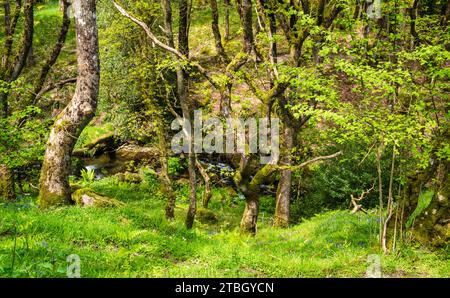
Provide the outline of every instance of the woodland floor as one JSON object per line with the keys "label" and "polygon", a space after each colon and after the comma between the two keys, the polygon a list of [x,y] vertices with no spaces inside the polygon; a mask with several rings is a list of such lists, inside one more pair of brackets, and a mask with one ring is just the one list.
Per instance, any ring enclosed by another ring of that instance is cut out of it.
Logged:
{"label": "woodland floor", "polygon": [[381,258],[382,276],[387,277],[437,277],[450,276],[450,264],[448,251],[430,251],[422,247],[407,245],[388,255],[381,254],[377,242],[377,222],[375,216],[362,214],[350,215],[348,210],[326,212],[287,229],[276,229],[271,227],[271,198],[263,198],[258,232],[255,237],[241,235],[237,229],[244,204],[238,197],[228,198],[225,189],[215,189],[210,208],[217,215],[217,222],[198,216],[193,230],[186,230],[183,223],[187,206],[187,185],[179,185],[177,192],[176,220],[170,223],[164,219],[164,196],[158,192],[159,186],[155,181],[147,180],[139,185],[120,182],[113,178],[106,178],[89,184],[92,189],[125,202],[124,206],[113,208],[84,208],[72,206],[46,211],[37,210],[35,198],[25,197],[18,202],[0,205],[0,277],[66,277],[67,255],[78,254],[81,258],[81,277],[365,277],[370,254],[379,254]]}

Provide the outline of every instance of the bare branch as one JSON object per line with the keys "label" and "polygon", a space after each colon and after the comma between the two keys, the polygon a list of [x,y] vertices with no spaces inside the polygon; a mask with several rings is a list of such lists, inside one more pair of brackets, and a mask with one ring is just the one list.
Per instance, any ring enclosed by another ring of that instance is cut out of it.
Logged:
{"label": "bare branch", "polygon": [[52,83],[46,87],[41,90],[36,96],[35,101],[37,101],[46,93],[52,90],[63,87],[64,85],[72,83],[76,83],[77,79],[76,77],[67,79],[54,83]]}
{"label": "bare branch", "polygon": [[191,60],[184,55],[176,49],[162,42],[153,34],[148,26],[142,21],[134,17],[118,4],[113,0],[112,1],[116,8],[121,14],[129,19],[141,27],[152,41],[156,45],[161,48],[171,53],[177,57],[180,61],[184,61],[189,63],[197,69],[215,88],[218,88],[218,84],[214,81],[208,72],[197,62]]}
{"label": "bare branch", "polygon": [[374,189],[375,182],[374,182],[371,188],[361,193],[360,197],[356,198],[351,193],[351,203],[354,206],[351,212],[351,214],[354,214],[360,210],[366,213],[367,213],[362,207],[362,205],[357,203],[360,201]]}

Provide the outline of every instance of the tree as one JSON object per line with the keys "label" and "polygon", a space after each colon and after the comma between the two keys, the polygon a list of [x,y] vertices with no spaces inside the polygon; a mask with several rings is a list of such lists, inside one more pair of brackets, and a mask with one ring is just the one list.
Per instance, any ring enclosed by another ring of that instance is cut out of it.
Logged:
{"label": "tree", "polygon": [[[2,52],[0,72],[0,99],[1,117],[6,118],[10,114],[8,99],[11,89],[11,84],[18,79],[24,68],[32,46],[34,26],[34,0],[26,0],[24,3],[24,11],[23,38],[15,56],[13,50],[16,28],[21,14],[22,4],[22,0],[16,0],[14,13],[11,15],[10,1],[3,1],[4,12],[5,38],[4,48]],[[0,184],[2,187],[1,195],[10,200],[15,198],[14,181],[10,168],[5,164],[0,164],[1,169],[0,180]]]}
{"label": "tree", "polygon": [[49,137],[42,167],[40,180],[39,201],[41,208],[69,204],[71,200],[71,193],[68,178],[72,151],[79,135],[95,114],[99,89],[100,70],[99,63],[98,34],[96,20],[96,7],[95,0],[75,0],[73,4],[77,39],[77,56],[78,72],[76,89],[72,99],[55,121]]}
{"label": "tree", "polygon": [[25,66],[32,47],[34,27],[34,0],[25,0],[23,5],[24,13],[23,36],[21,44],[14,58],[13,56],[13,47],[14,37],[22,6],[22,0],[16,0],[15,10],[11,19],[10,1],[3,1],[4,11],[5,9],[5,42],[4,49],[2,52],[2,61],[0,71],[0,79],[3,86],[0,93],[0,103],[3,117],[7,117],[9,113],[8,97],[10,92],[11,84],[18,79]]}

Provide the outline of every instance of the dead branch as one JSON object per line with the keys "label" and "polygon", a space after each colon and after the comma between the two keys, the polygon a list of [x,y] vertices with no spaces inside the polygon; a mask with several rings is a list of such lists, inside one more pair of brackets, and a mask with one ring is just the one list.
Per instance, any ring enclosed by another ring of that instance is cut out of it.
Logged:
{"label": "dead branch", "polygon": [[54,83],[49,84],[48,86],[44,88],[37,94],[35,98],[35,102],[36,102],[46,93],[55,89],[60,88],[67,84],[72,83],[76,83],[77,79],[76,77],[67,79]]}
{"label": "dead branch", "polygon": [[162,42],[155,36],[147,25],[142,21],[134,17],[118,4],[113,0],[112,1],[113,4],[120,13],[135,23],[142,28],[155,45],[171,53],[177,57],[181,61],[188,62],[193,66],[210,82],[212,86],[218,89],[218,84],[214,81],[210,75],[199,63],[188,58],[176,49]]}
{"label": "dead branch", "polygon": [[362,205],[357,203],[360,201],[374,189],[375,182],[372,186],[370,189],[363,191],[359,197],[357,198],[354,197],[352,193],[350,196],[351,196],[351,203],[354,206],[351,212],[351,214],[354,214],[360,210],[364,212],[364,213],[368,213],[362,208]]}

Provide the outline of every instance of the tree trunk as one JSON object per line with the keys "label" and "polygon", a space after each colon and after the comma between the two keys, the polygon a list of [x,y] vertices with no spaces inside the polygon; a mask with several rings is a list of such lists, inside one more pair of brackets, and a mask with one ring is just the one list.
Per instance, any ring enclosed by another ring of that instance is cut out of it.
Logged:
{"label": "tree trunk", "polygon": [[202,199],[202,204],[204,208],[208,208],[208,205],[210,200],[212,196],[211,189],[211,183],[210,178],[207,172],[197,158],[196,163],[197,167],[199,170],[199,171],[203,178],[204,182],[205,188]]}
{"label": "tree trunk", "polygon": [[8,200],[6,201],[11,201],[15,199],[14,183],[13,176],[10,170],[6,165],[2,164],[1,166],[0,164],[0,200],[3,199]]}
{"label": "tree trunk", "polygon": [[167,42],[170,47],[174,48],[174,41],[172,25],[172,15],[171,4],[170,0],[162,0],[162,5],[164,16],[164,21],[165,29],[164,27],[166,38],[167,38]]}
{"label": "tree trunk", "polygon": [[36,99],[43,87],[47,77],[52,67],[56,62],[58,58],[62,48],[65,42],[68,30],[69,30],[70,22],[69,10],[70,4],[69,0],[60,0],[63,15],[63,19],[59,34],[58,39],[51,52],[49,57],[43,67],[42,67],[40,75],[28,102],[31,104],[36,104]]}
{"label": "tree trunk", "polygon": [[385,221],[384,222],[382,236],[382,242],[381,242],[384,253],[388,253],[387,242],[387,234],[388,226],[393,214],[393,199],[394,201],[393,194],[393,182],[394,178],[395,162],[395,145],[393,148],[391,167],[389,185],[388,193],[387,212],[387,217]]}
{"label": "tree trunk", "polygon": [[165,215],[167,220],[173,220],[175,216],[174,215],[174,211],[176,200],[174,190],[173,192],[172,182],[169,175],[168,164],[168,153],[166,147],[166,137],[164,132],[164,128],[163,117],[158,117],[156,120],[158,125],[157,132],[159,142],[161,170],[160,180],[162,184],[164,194],[166,194],[167,198],[167,202],[165,210]]}
{"label": "tree trunk", "polygon": [[253,31],[252,12],[252,4],[251,0],[237,0],[238,5],[238,9],[241,20],[241,27],[242,25],[244,39],[243,48],[244,53],[250,54],[253,49],[254,39]]}
{"label": "tree trunk", "polygon": [[381,145],[382,147],[381,143],[377,149],[376,156],[377,171],[378,177],[378,183],[379,203],[378,211],[379,215],[379,237],[380,245],[382,241],[383,223],[383,212],[384,208],[383,203],[383,190],[382,179],[381,158]]}
{"label": "tree trunk", "polygon": [[257,222],[259,210],[259,198],[257,193],[253,193],[248,195],[246,199],[246,204],[241,221],[240,226],[241,231],[255,235],[257,231]]}
{"label": "tree trunk", "polygon": [[417,15],[418,4],[419,4],[418,0],[416,0],[413,2],[413,6],[409,9],[410,23],[410,33],[413,38],[413,46],[418,46],[420,42],[420,38],[418,34],[416,29]]}
{"label": "tree trunk", "polygon": [[9,84],[17,80],[26,64],[32,46],[34,29],[34,0],[25,0],[24,7],[24,14],[23,37],[21,46],[19,48],[15,61],[9,61],[12,54],[14,36],[14,32],[20,13],[21,4],[16,2],[16,9],[15,14],[12,20],[9,20],[9,4],[5,5],[5,16],[8,20],[5,20],[5,24],[7,28],[6,33],[5,46],[6,52],[2,59],[2,67],[0,75],[0,79],[8,83],[0,94],[0,101],[3,117],[7,117],[9,114],[9,110],[8,97],[10,92],[10,88]]}
{"label": "tree trunk", "polygon": [[409,177],[401,204],[404,208],[404,215],[399,225],[403,225],[417,207],[419,195],[426,190],[432,190],[434,193],[430,203],[426,209],[416,216],[412,223],[411,231],[413,239],[425,245],[430,245],[438,247],[448,245],[450,238],[450,163],[446,161],[437,162],[422,172],[416,173]]}
{"label": "tree trunk", "polygon": [[[168,166],[168,154],[166,148],[166,139],[164,131],[163,123],[163,117],[160,117],[159,121],[158,131],[158,135],[161,153],[161,180],[163,187],[164,192],[167,196],[167,202],[165,212],[166,219],[171,220],[175,219],[174,208],[175,210],[176,199],[174,191],[173,192],[172,182],[169,175]],[[171,4],[170,0],[162,0],[161,5],[163,9],[164,17],[164,26],[167,42],[170,47],[174,47],[174,41],[172,25],[172,15]]]}
{"label": "tree trunk", "polygon": [[[191,125],[191,131],[189,132],[191,135],[189,147],[188,160],[189,182],[189,192],[190,202],[185,223],[187,228],[189,229],[193,227],[196,211],[196,174],[195,170],[196,166],[195,161],[196,159],[194,149],[193,127]],[[179,27],[178,44],[179,50],[185,57],[189,57],[189,43],[188,39],[189,25],[189,6],[187,0],[180,0],[179,5]],[[189,75],[186,70],[178,69],[177,74],[178,94],[184,119],[191,120],[191,108],[189,104],[188,91],[189,93]]]}
{"label": "tree trunk", "polygon": [[68,180],[71,155],[75,144],[81,132],[93,117],[95,113],[99,88],[100,71],[99,62],[98,35],[96,20],[96,11],[95,0],[75,0],[73,4],[77,39],[77,52],[78,74],[75,93],[71,101],[57,118],[50,134],[41,171],[39,201],[41,208],[69,204],[71,200],[70,188]]}
{"label": "tree trunk", "polygon": [[212,22],[211,24],[214,37],[215,41],[215,45],[217,53],[221,58],[227,60],[225,56],[225,51],[222,44],[221,35],[219,27],[219,16],[217,4],[217,0],[210,0],[211,9],[212,13]]}
{"label": "tree trunk", "polygon": [[224,0],[225,8],[224,12],[225,14],[225,33],[224,37],[225,41],[229,41],[230,37],[230,29],[229,16],[230,0]]}
{"label": "tree trunk", "polygon": [[[292,182],[292,170],[286,169],[281,171],[281,177],[279,182],[277,191],[276,196],[276,206],[275,213],[274,226],[279,227],[287,227],[289,224],[290,206],[290,202]],[[291,152],[293,148],[293,141],[294,129],[292,128],[290,119],[286,115],[284,122],[285,127],[284,132],[284,156],[282,162],[284,165],[291,166]]]}

